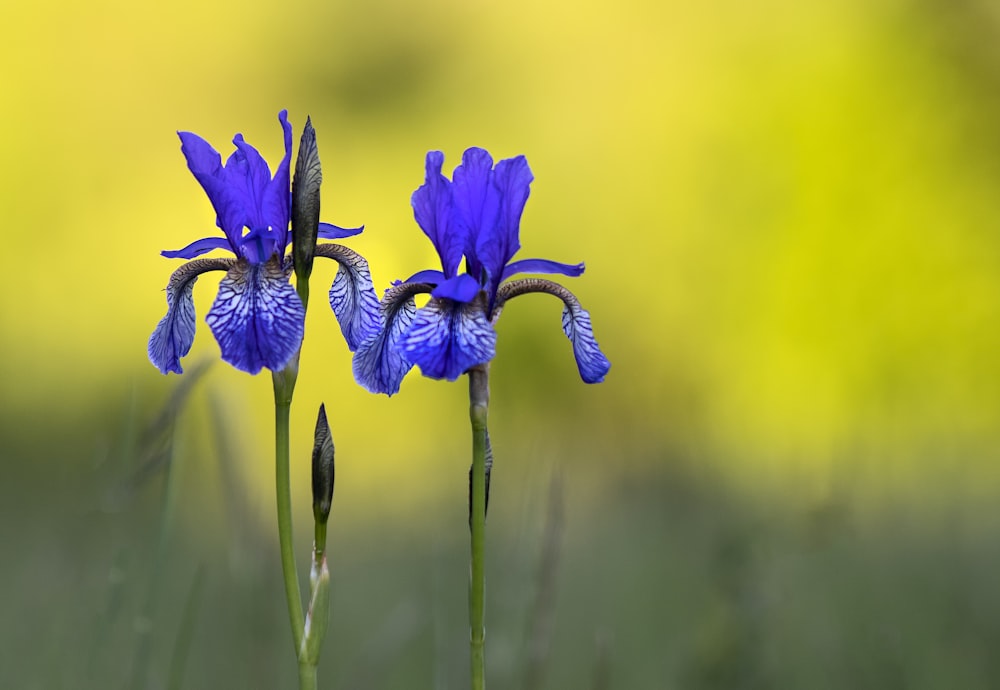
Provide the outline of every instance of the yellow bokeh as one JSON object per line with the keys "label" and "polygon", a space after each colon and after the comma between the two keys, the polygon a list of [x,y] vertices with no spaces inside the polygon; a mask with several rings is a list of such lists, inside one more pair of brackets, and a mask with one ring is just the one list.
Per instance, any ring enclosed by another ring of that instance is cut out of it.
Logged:
{"label": "yellow bokeh", "polygon": [[[443,149],[449,171],[467,145],[487,146],[497,158],[525,153],[536,176],[522,226],[522,255],[587,262],[587,273],[569,284],[592,314],[596,334],[614,366],[605,385],[581,384],[558,324],[559,307],[542,297],[520,300],[504,313],[494,384],[496,422],[525,449],[552,435],[573,436],[564,447],[609,449],[648,472],[669,461],[664,448],[694,448],[749,486],[774,487],[805,480],[822,492],[846,463],[873,482],[937,471],[926,455],[954,457],[955,472],[990,478],[1000,402],[997,382],[1000,139],[995,130],[1000,65],[993,54],[960,45],[960,28],[939,28],[934,10],[895,3],[583,3],[379,1],[365,4],[183,3],[162,6],[100,0],[89,4],[18,5],[4,10],[0,58],[6,66],[0,127],[5,163],[0,182],[8,265],[0,274],[0,400],[5,415],[72,414],[95,398],[170,387],[145,358],[146,339],[165,308],[163,287],[176,264],[158,253],[215,233],[211,205],[185,167],[174,131],[194,130],[227,155],[233,133],[242,132],[272,163],[281,156],[277,111],[288,107],[297,136],[308,114],[317,128],[324,169],[323,219],[342,225],[366,224],[365,235],[346,242],[369,257],[378,289],[438,261],[413,221],[408,196],[421,183],[425,151]],[[327,400],[341,447],[367,459],[357,478],[374,496],[388,477],[423,487],[427,460],[464,447],[462,438],[440,440],[464,421],[463,388],[409,376],[398,398],[373,397],[352,383],[349,354],[322,299],[334,269],[320,265],[315,275],[293,432],[297,462],[305,463],[314,407]],[[269,482],[270,383],[265,375],[252,379],[219,364],[209,377],[237,419],[261,487]],[[215,293],[210,276],[195,288],[200,323],[190,362],[217,356],[218,349],[202,319]],[[995,21],[984,3],[972,3],[954,22]]]}

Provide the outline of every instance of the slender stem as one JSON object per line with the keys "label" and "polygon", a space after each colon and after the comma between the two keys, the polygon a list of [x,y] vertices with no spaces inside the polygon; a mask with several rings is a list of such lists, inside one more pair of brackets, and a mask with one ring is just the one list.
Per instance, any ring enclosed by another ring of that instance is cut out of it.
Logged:
{"label": "slender stem", "polygon": [[276,472],[275,476],[276,486],[277,517],[282,568],[288,611],[296,654],[300,650],[304,621],[298,577],[294,554],[289,463],[289,421],[292,386],[287,386],[287,379],[283,376],[289,369],[274,374],[276,434]]}
{"label": "slender stem", "polygon": [[316,690],[317,686],[317,666],[307,661],[300,661],[299,666],[299,690]]}
{"label": "slender stem", "polygon": [[471,558],[469,600],[471,672],[471,689],[476,690],[485,690],[485,566],[486,470],[487,438],[487,418],[489,397],[488,378],[488,363],[469,369],[470,403],[470,418],[473,435],[472,485],[470,509],[471,515]]}

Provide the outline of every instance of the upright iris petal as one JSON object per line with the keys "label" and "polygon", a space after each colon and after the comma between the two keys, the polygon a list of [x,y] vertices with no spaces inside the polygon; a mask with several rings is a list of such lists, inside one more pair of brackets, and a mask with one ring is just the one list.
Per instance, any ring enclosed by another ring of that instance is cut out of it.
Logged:
{"label": "upright iris petal", "polygon": [[493,183],[500,200],[496,221],[488,232],[481,232],[477,239],[475,250],[489,277],[489,294],[494,294],[499,285],[504,268],[520,248],[519,233],[519,225],[522,213],[530,192],[530,184],[534,179],[524,155],[498,162],[494,172]]}
{"label": "upright iris petal", "polygon": [[459,229],[452,222],[451,214],[452,202],[452,194],[451,183],[440,173],[444,158],[442,152],[432,151],[427,154],[425,166],[426,171],[424,184],[414,192],[411,198],[415,219],[420,227],[431,240],[440,257],[446,277],[453,277],[457,272],[465,246],[465,240]]}
{"label": "upright iris petal", "polygon": [[493,183],[493,158],[483,149],[474,147],[467,150],[463,155],[462,164],[457,167],[453,174],[454,205],[453,219],[465,241],[464,250],[469,274],[478,281],[481,277],[483,267],[482,258],[476,249],[484,236],[490,236],[497,222],[501,201],[498,190]]}

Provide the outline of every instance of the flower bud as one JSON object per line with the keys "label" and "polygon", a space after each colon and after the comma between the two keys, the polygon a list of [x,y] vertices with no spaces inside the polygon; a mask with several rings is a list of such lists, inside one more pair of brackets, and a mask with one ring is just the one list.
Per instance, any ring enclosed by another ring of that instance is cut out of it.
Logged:
{"label": "flower bud", "polygon": [[320,210],[320,187],[322,180],[322,174],[315,133],[309,117],[301,136],[292,189],[292,202],[291,217],[294,271],[298,280],[307,280],[311,272],[317,244]]}
{"label": "flower bud", "polygon": [[326,418],[325,405],[320,405],[314,436],[314,445],[312,457],[312,475],[313,509],[315,519],[318,524],[326,525],[331,508],[335,477],[335,450],[331,432]]}

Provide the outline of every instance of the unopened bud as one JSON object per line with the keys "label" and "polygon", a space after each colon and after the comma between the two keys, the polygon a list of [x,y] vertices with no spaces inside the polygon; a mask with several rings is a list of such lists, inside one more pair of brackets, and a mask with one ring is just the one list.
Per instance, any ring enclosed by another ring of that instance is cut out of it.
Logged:
{"label": "unopened bud", "polygon": [[322,175],[315,131],[310,120],[307,116],[307,121],[301,137],[292,186],[292,203],[291,214],[294,269],[298,280],[307,280],[311,272],[317,244],[320,212],[320,190]]}
{"label": "unopened bud", "polygon": [[315,520],[319,524],[326,524],[331,508],[335,477],[335,449],[325,411],[325,405],[320,405],[314,436],[314,445],[312,457],[312,474],[313,508]]}

